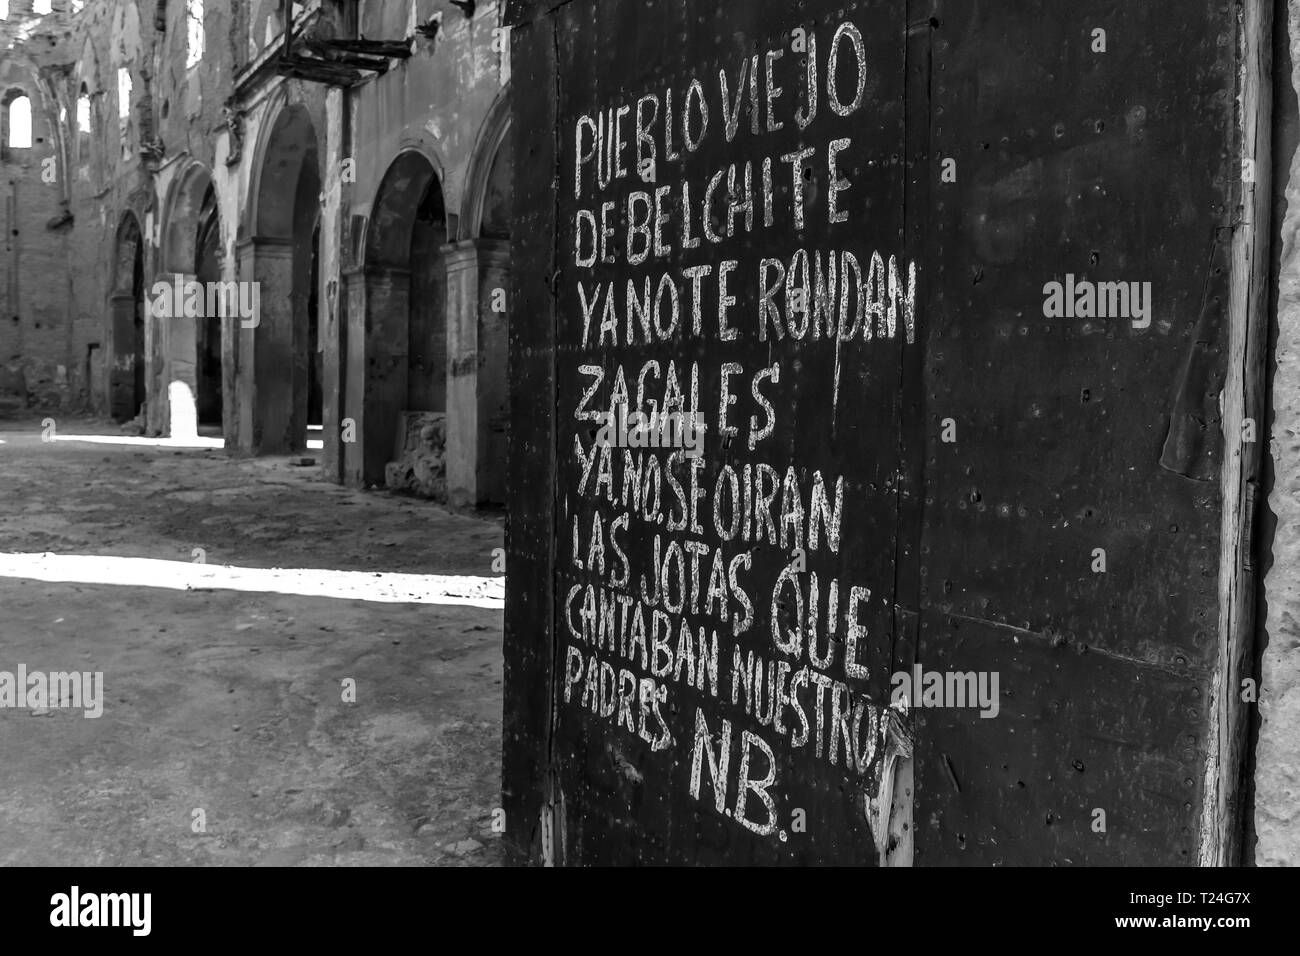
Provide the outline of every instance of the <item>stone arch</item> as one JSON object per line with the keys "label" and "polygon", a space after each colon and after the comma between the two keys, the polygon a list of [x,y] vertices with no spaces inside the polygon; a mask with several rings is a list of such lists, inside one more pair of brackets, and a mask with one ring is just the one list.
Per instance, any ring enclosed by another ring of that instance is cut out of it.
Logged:
{"label": "stone arch", "polygon": [[310,113],[303,104],[289,101],[282,95],[268,110],[264,134],[260,138],[249,197],[250,207],[247,219],[252,236],[271,239],[288,239],[292,237],[295,224],[296,193],[301,172],[309,174],[318,186],[321,181],[318,140]]}
{"label": "stone arch", "polygon": [[458,232],[459,240],[448,250],[451,381],[449,385],[448,482],[449,500],[458,505],[504,503],[509,394],[507,371],[509,316],[512,156],[509,140],[510,120],[507,89],[502,91],[484,119],[469,167]]}
{"label": "stone arch", "polygon": [[489,198],[490,182],[495,162],[504,155],[503,147],[507,142],[510,126],[509,86],[507,84],[497,95],[489,109],[480,128],[467,172],[457,238],[461,240],[480,238],[485,210],[490,207]]}
{"label": "stone arch", "polygon": [[[442,191],[447,214],[447,241],[454,239],[458,231],[458,206],[453,177],[453,170],[449,169],[440,152],[434,138],[422,124],[415,123],[405,127],[398,136],[394,161],[407,153],[419,154],[432,168]],[[367,227],[359,257],[363,263],[366,257],[364,242],[370,237]],[[389,168],[385,169],[385,177],[391,172],[391,161]],[[380,190],[376,185],[376,196]],[[369,208],[373,211],[373,202]]]}
{"label": "stone arch", "polygon": [[[177,395],[185,407],[169,409],[172,436],[188,436],[204,426],[222,427],[224,403],[222,366],[223,346],[236,322],[238,299],[232,296],[224,318],[220,308],[207,308],[214,302],[205,296],[202,316],[176,316],[166,321],[166,329],[158,329],[166,348],[168,395]],[[208,169],[198,161],[189,163],[169,188],[162,222],[160,256],[162,271],[185,282],[196,280],[206,289],[224,279],[219,206],[215,185]],[[171,387],[183,383],[185,389]]]}
{"label": "stone arch", "polygon": [[240,322],[237,445],[244,453],[286,453],[305,449],[312,410],[310,398],[321,374],[314,313],[316,298],[310,288],[318,256],[321,181],[319,140],[308,108],[282,96],[269,108],[255,154],[244,237],[239,244],[239,273],[242,281],[254,283],[259,305],[257,319]]}
{"label": "stone arch", "polygon": [[[39,82],[33,82],[31,87],[18,84],[7,86],[0,94],[0,151],[7,157],[12,148],[30,149],[35,147],[45,136],[48,121],[45,115],[45,106]],[[16,123],[24,126],[27,138],[25,144],[17,146],[11,142],[11,134]]]}
{"label": "stone arch", "polygon": [[[421,149],[409,148],[397,153],[376,190],[364,242],[365,314],[363,346],[365,354],[361,476],[365,484],[396,484],[437,498],[446,494],[441,461],[447,397],[446,271],[444,257],[449,221],[441,177],[434,161]],[[390,461],[398,468],[390,481]]]}
{"label": "stone arch", "polygon": [[173,181],[167,193],[160,251],[162,269],[169,273],[195,274],[197,235],[196,229],[200,212],[209,192],[214,192],[213,180],[207,167],[199,161],[191,161]]}

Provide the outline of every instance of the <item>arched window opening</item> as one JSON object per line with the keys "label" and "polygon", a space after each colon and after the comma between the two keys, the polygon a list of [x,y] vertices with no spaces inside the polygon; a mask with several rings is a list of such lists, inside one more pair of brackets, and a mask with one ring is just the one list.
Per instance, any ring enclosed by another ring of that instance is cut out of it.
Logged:
{"label": "arched window opening", "polygon": [[78,133],[92,133],[91,110],[91,101],[84,83],[77,101],[76,116]]}
{"label": "arched window opening", "polygon": [[32,144],[32,115],[30,99],[24,95],[19,95],[8,103],[8,134],[7,145],[11,148],[30,148]]}

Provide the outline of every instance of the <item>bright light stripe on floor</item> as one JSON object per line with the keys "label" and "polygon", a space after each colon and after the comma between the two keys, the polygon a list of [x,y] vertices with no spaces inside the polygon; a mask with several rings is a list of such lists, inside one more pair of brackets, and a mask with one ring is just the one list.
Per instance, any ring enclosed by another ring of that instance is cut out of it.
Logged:
{"label": "bright light stripe on floor", "polygon": [[53,440],[59,442],[81,442],[103,444],[130,445],[182,448],[203,448],[220,449],[224,447],[224,440],[220,438],[210,438],[198,436],[186,439],[168,438],[155,438],[135,436],[87,435],[63,435],[55,434]]}
{"label": "bright light stripe on floor", "polygon": [[[56,434],[53,440],[63,442],[80,442],[104,444],[131,445],[182,448],[195,448],[218,449],[224,448],[224,440],[219,438],[196,437],[183,439],[173,438],[153,438],[130,436],[112,436],[96,435],[74,436]],[[323,450],[324,442],[320,439],[307,439],[305,444],[308,450]],[[4,440],[0,440],[0,444],[4,444]]]}
{"label": "bright light stripe on floor", "polygon": [[504,578],[467,575],[425,575],[401,573],[345,571],[325,569],[261,569],[132,557],[0,552],[0,577],[67,583],[103,584],[187,590],[205,588],[369,601],[380,603],[408,603],[468,606],[491,609],[504,608]]}

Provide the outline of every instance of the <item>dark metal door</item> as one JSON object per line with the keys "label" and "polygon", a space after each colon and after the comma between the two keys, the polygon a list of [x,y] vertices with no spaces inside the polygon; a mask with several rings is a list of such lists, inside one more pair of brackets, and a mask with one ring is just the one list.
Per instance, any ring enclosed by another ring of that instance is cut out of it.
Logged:
{"label": "dark metal door", "polygon": [[[516,260],[511,330],[512,447],[504,788],[515,847],[557,862],[1178,863],[1196,858],[1218,609],[1220,431],[1235,33],[1227,14],[1207,1],[1164,13],[1097,3],[627,3],[539,4],[514,30]],[[651,449],[618,428],[620,409],[703,418],[698,456],[688,430]]]}

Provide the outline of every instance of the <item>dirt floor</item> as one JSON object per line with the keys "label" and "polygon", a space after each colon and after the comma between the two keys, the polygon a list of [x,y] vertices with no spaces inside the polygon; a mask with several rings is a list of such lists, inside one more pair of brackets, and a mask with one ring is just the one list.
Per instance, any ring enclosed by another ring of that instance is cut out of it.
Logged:
{"label": "dirt floor", "polygon": [[[502,610],[468,606],[390,603],[281,594],[36,581],[0,576],[0,671],[102,671],[105,705],[98,720],[66,708],[0,708],[0,865],[482,865],[500,862],[499,772]],[[219,451],[42,440],[40,419],[0,419],[0,551],[153,558],[192,563],[199,547],[210,565],[492,576],[493,550],[504,545],[500,518],[457,515],[425,501],[340,488],[284,458],[235,461]],[[57,436],[122,434],[110,424],[58,419]],[[356,702],[344,702],[343,681],[355,680]]]}

